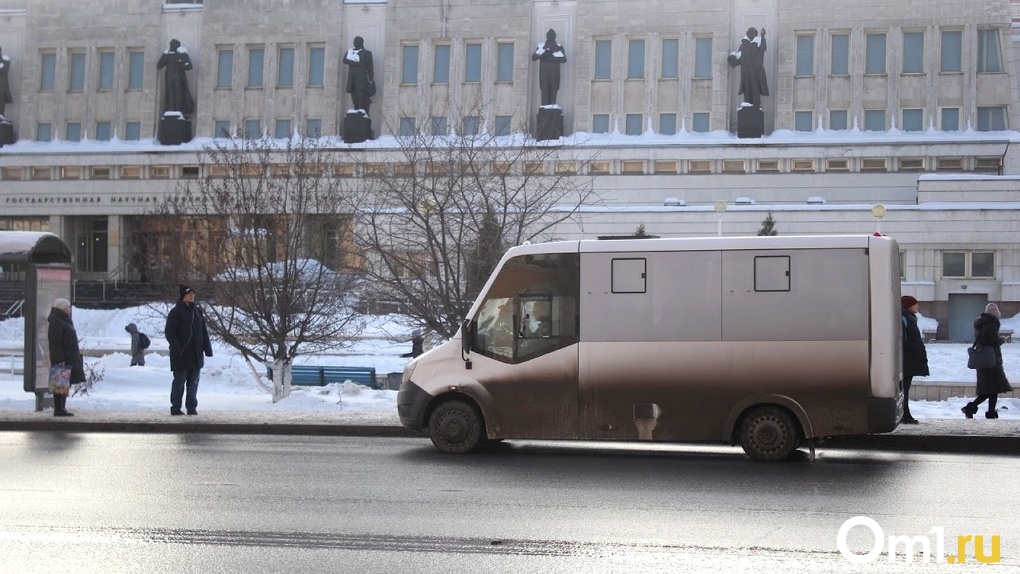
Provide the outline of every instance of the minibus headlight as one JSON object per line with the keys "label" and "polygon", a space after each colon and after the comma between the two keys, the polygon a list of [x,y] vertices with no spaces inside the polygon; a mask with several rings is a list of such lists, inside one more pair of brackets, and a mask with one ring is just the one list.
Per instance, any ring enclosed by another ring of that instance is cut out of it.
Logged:
{"label": "minibus headlight", "polygon": [[415,368],[417,361],[413,361],[405,367],[402,377],[401,382],[404,383],[408,382],[411,378],[413,372]]}

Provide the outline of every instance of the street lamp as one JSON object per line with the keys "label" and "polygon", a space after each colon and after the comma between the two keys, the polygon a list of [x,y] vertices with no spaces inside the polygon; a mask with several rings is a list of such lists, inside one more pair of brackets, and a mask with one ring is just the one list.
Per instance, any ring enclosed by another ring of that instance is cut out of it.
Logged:
{"label": "street lamp", "polygon": [[722,237],[722,225],[723,215],[727,208],[727,203],[722,200],[717,200],[714,205],[714,209],[717,214],[718,224],[717,232],[717,236]]}
{"label": "street lamp", "polygon": [[881,204],[876,204],[871,208],[871,213],[876,219],[876,231],[874,235],[881,236],[880,224],[881,220],[886,214],[886,207]]}

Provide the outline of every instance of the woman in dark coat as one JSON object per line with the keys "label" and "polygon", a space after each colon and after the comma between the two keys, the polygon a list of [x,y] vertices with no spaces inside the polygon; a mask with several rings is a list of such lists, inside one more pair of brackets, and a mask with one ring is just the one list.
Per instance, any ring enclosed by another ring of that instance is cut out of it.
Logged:
{"label": "woman in dark coat", "polygon": [[903,366],[904,412],[902,423],[907,424],[917,424],[918,422],[909,412],[909,395],[912,378],[916,376],[929,376],[929,370],[925,346],[917,321],[916,314],[919,310],[919,304],[915,297],[907,295],[901,297],[901,321],[903,325]]}
{"label": "woman in dark coat", "polygon": [[996,366],[985,369],[977,369],[976,399],[970,402],[961,409],[968,419],[972,418],[977,413],[979,405],[987,399],[988,407],[985,417],[989,419],[998,419],[996,407],[998,393],[1010,390],[1009,384],[1004,371],[1001,349],[1004,339],[999,336],[1001,314],[996,304],[989,303],[982,314],[974,321],[975,335],[975,346],[982,347],[993,347],[996,358]]}
{"label": "woman in dark coat", "polygon": [[[70,384],[76,384],[82,383],[86,380],[76,331],[71,318],[71,304],[67,299],[58,298],[53,303],[48,319],[48,330],[47,334],[51,367],[56,365],[67,366],[71,367]],[[54,416],[61,417],[74,416],[66,408],[67,395],[54,394]]]}

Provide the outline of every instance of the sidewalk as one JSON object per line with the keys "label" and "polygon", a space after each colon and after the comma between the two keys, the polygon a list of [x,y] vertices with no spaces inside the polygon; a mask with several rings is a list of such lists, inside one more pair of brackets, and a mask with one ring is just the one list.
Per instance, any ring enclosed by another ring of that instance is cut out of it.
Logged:
{"label": "sidewalk", "polygon": [[[55,418],[50,410],[39,412],[23,410],[0,409],[0,431],[56,430],[78,432],[197,433],[234,434],[278,434],[330,436],[423,437],[400,426],[396,411],[301,411],[293,410],[265,411],[202,411],[196,416],[172,416],[163,411],[126,411],[74,408],[75,417]],[[901,425],[893,433],[855,437],[834,438],[819,445],[819,449],[847,449],[899,451],[982,453],[1015,455],[1020,454],[1020,419],[965,419],[962,415],[958,418],[924,418],[919,425]]]}

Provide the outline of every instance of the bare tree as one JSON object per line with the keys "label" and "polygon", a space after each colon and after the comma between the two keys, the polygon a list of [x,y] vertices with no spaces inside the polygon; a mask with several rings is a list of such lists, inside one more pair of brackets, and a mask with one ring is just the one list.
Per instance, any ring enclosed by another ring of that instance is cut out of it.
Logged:
{"label": "bare tree", "polygon": [[369,166],[362,181],[367,199],[358,211],[358,243],[368,258],[366,272],[380,296],[400,303],[413,324],[447,338],[455,334],[468,308],[508,246],[549,239],[557,225],[579,218],[581,207],[599,202],[590,175],[584,175],[586,159],[568,156],[562,147],[535,141],[518,130],[514,135],[499,135],[478,120],[484,115],[468,115],[450,129],[441,121],[432,120],[421,129],[413,128],[407,120],[394,131],[398,147],[390,164],[373,172]]}
{"label": "bare tree", "polygon": [[[157,281],[170,284],[185,279],[202,282],[216,297],[206,308],[207,323],[213,335],[240,352],[275,402],[290,394],[290,366],[299,354],[308,354],[345,346],[362,328],[354,300],[358,293],[360,257],[352,253],[353,218],[342,210],[351,203],[351,186],[340,184],[346,167],[338,162],[336,153],[320,148],[316,140],[290,140],[285,146],[268,139],[243,139],[219,140],[205,148],[200,158],[206,177],[193,180],[181,179],[177,190],[163,199],[146,223],[144,247],[149,275]],[[272,387],[263,384],[255,362],[272,364]]]}

